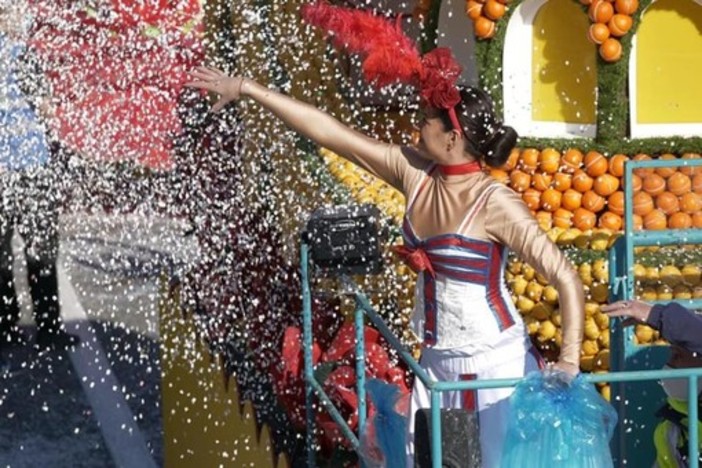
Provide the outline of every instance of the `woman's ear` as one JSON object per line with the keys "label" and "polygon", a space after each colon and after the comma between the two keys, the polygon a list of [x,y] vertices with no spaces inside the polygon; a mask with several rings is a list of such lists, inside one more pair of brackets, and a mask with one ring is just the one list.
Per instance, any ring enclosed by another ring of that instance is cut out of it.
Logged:
{"label": "woman's ear", "polygon": [[449,151],[458,145],[462,145],[462,135],[457,129],[453,129],[448,133],[447,144],[447,148]]}

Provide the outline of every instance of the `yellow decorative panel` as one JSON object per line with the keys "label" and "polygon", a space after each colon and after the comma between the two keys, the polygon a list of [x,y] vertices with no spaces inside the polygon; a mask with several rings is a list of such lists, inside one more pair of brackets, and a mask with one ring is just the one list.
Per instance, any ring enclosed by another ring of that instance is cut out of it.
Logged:
{"label": "yellow decorative panel", "polygon": [[702,87],[699,80],[702,75],[702,6],[691,0],[659,0],[647,9],[637,33],[636,74],[637,123],[702,123]]}
{"label": "yellow decorative panel", "polygon": [[549,121],[588,124],[594,124],[596,120],[596,91],[597,83],[596,60],[596,48],[586,39],[590,21],[578,4],[571,0],[548,0],[537,13],[533,25],[532,84],[532,119],[536,121]]}

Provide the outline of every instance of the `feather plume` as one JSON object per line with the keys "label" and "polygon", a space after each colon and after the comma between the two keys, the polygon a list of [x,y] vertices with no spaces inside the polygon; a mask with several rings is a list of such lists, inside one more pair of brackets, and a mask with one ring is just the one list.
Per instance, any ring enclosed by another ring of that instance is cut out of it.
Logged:
{"label": "feather plume", "polygon": [[421,58],[414,42],[404,34],[399,23],[393,24],[384,18],[369,12],[333,6],[324,1],[302,6],[302,17],[307,23],[320,28],[333,37],[335,45],[344,48],[349,52],[357,54],[361,57],[363,74],[366,81],[380,87],[395,83],[417,84],[422,70]]}

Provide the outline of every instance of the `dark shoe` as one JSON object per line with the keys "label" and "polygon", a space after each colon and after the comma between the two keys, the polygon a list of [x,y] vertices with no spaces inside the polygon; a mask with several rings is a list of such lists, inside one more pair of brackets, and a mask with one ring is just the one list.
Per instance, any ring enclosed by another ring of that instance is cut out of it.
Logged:
{"label": "dark shoe", "polygon": [[25,345],[28,341],[28,337],[21,329],[16,326],[10,326],[12,327],[0,329],[0,340],[2,340],[3,344],[20,346]]}
{"label": "dark shoe", "polygon": [[39,329],[37,333],[36,346],[40,348],[54,348],[63,349],[72,347],[78,345],[81,339],[77,336],[69,333],[62,329],[55,330]]}

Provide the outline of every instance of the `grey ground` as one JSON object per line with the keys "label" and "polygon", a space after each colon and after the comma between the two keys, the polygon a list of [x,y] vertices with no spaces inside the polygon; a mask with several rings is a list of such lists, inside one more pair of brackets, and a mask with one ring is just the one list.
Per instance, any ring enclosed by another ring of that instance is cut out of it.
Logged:
{"label": "grey ground", "polygon": [[[163,272],[176,270],[196,254],[194,240],[183,235],[189,226],[171,220],[135,215],[124,216],[75,214],[61,218],[61,266],[72,286],[111,367],[103,371],[114,376],[140,430],[156,466],[163,465],[158,336],[159,323],[158,304]],[[81,382],[66,351],[38,352],[30,345],[3,350],[3,355],[11,367],[9,372],[0,373],[0,467],[116,467],[105,440],[99,422],[86,396]],[[33,335],[34,327],[20,255],[16,259],[20,297],[23,307],[22,327],[28,334]],[[20,240],[15,238],[17,251],[21,248]],[[74,324],[68,322],[69,331]]]}

